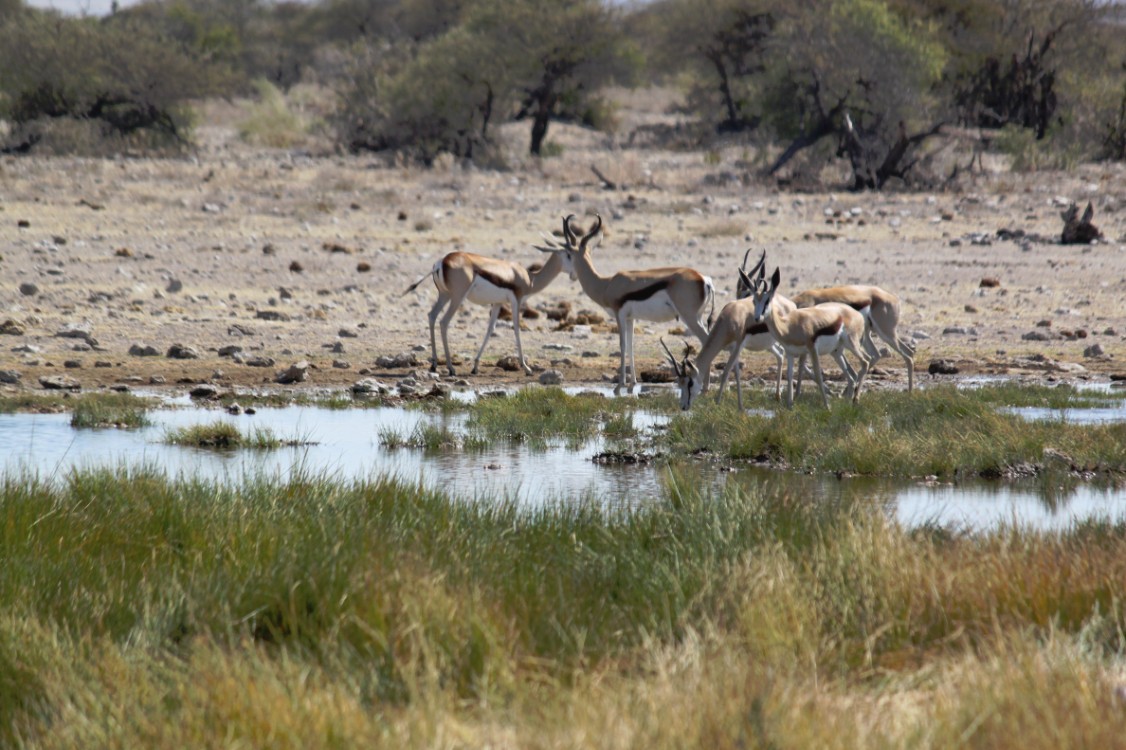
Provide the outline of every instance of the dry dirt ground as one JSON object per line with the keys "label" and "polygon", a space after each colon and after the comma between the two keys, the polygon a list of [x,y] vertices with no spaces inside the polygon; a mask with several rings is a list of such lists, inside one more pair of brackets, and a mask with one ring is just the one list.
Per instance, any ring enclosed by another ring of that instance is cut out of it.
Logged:
{"label": "dry dirt ground", "polygon": [[[512,167],[501,172],[440,163],[434,170],[386,163],[381,157],[253,148],[237,138],[239,105],[206,106],[199,147],[188,159],[3,157],[0,165],[0,370],[21,376],[4,390],[41,389],[41,376],[70,376],[85,390],[164,381],[170,389],[205,381],[231,387],[270,388],[279,370],[303,359],[312,365],[305,386],[347,386],[368,375],[390,383],[411,369],[379,367],[376,359],[414,351],[423,371],[430,354],[426,315],[436,293],[430,280],[404,297],[402,293],[445,253],[462,249],[530,264],[542,257],[531,246],[569,214],[604,216],[607,234],[594,255],[600,271],[690,264],[716,280],[718,307],[732,298],[737,266],[748,248],[767,251],[770,268],[781,266],[784,289],[851,283],[877,284],[901,296],[903,334],[916,337],[919,380],[925,386],[932,360],[951,359],[963,373],[1105,381],[1126,371],[1126,169],[1121,165],[1085,166],[1066,173],[1011,174],[994,162],[942,193],[788,193],[763,180],[744,181],[750,149],[737,144],[702,153],[657,149],[630,135],[640,124],[676,124],[649,96],[625,97],[620,130],[612,136],[554,124],[549,139],[562,153],[538,163],[523,157],[527,127],[512,128]],[[576,333],[543,317],[525,322],[524,349],[533,366],[560,369],[567,384],[601,383],[617,369],[618,335],[607,325]],[[1064,206],[1092,202],[1107,243],[1080,247],[996,236],[1001,228],[1057,239]],[[451,347],[464,363],[471,360],[485,328],[487,310],[468,304],[451,326]],[[515,351],[511,327],[498,327],[473,386],[535,380],[495,368],[496,360]],[[678,324],[643,324],[636,335],[641,370],[660,366],[659,336],[680,341]],[[577,283],[561,275],[532,306],[571,302],[575,311],[594,308]],[[872,381],[878,386],[905,387],[904,362],[894,355],[881,361]],[[774,370],[772,357],[745,353],[746,370],[759,378]],[[198,360],[166,356],[176,343],[199,351]],[[605,190],[592,165],[625,189]],[[242,347],[241,362],[218,353],[230,345]],[[153,347],[156,357],[129,354],[134,347]]]}

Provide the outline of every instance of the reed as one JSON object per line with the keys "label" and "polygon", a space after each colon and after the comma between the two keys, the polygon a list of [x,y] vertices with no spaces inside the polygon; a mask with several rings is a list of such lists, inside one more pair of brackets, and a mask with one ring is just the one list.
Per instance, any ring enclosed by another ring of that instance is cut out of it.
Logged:
{"label": "reed", "polygon": [[104,394],[89,394],[76,399],[71,416],[71,426],[77,428],[94,428],[105,427],[136,428],[150,425],[151,421],[148,416],[148,412],[151,407],[151,400],[142,398],[126,393],[106,393]]}
{"label": "reed", "polygon": [[736,485],[705,493],[691,464],[671,464],[663,498],[631,511],[558,503],[525,510],[502,498],[457,502],[435,491],[387,478],[351,482],[318,475],[230,483],[167,476],[152,467],[81,470],[62,477],[4,476],[0,483],[0,746],[97,746],[422,747],[453,745],[656,747],[714,746],[945,747],[963,742],[984,747],[1113,746],[1126,727],[1118,697],[1126,620],[1126,526],[1094,520],[1056,534],[1009,526],[980,534],[901,529],[876,504],[819,503]]}

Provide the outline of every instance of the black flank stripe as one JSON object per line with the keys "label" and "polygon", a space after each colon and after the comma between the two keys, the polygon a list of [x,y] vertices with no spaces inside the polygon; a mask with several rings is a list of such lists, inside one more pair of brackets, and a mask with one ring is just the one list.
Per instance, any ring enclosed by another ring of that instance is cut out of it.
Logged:
{"label": "black flank stripe", "polygon": [[668,280],[662,280],[652,284],[649,286],[628,294],[624,296],[622,300],[623,304],[629,302],[647,300],[657,293],[666,289],[669,283]]}
{"label": "black flank stripe", "polygon": [[487,271],[479,269],[478,268],[477,275],[490,283],[499,288],[515,291],[514,286],[507,281]]}

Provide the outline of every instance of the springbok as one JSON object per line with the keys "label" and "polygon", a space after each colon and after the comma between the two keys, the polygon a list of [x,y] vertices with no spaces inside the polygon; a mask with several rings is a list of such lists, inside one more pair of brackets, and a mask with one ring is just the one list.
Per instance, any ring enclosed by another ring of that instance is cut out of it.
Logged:
{"label": "springbok", "polygon": [[[787,312],[783,306],[774,302],[780,280],[780,271],[777,267],[768,284],[754,285],[753,297],[755,321],[765,321],[772,335],[785,351],[787,359],[787,406],[793,406],[793,360],[804,355],[808,356],[826,408],[829,407],[827,390],[824,384],[820,362],[820,355],[829,354],[834,358],[844,373],[847,383],[845,397],[857,402],[862,384],[870,365],[870,358],[862,343],[866,330],[864,317],[851,307],[841,303],[823,303],[809,308],[797,308]],[[860,361],[859,371],[854,371],[843,356],[846,349]]]}
{"label": "springbok", "polygon": [[845,304],[862,314],[865,321],[866,333],[862,341],[873,367],[882,354],[871,338],[873,333],[885,341],[891,349],[902,356],[907,366],[909,391],[913,391],[913,382],[915,346],[910,342],[899,337],[897,332],[900,310],[899,297],[876,286],[849,285],[806,290],[793,296],[792,301],[801,309],[828,302]]}
{"label": "springbok", "polygon": [[596,215],[596,224],[580,238],[571,228],[573,214],[563,219],[564,244],[560,246],[553,238],[545,236],[548,246],[535,246],[540,250],[562,258],[572,278],[577,278],[584,292],[611,315],[619,325],[620,365],[615,394],[619,394],[624,384],[629,392],[637,382],[634,352],[634,321],[638,319],[661,322],[680,318],[688,329],[704,343],[709,333],[701,319],[705,306],[711,301],[714,312],[714,286],[711,279],[688,267],[672,267],[618,272],[604,277],[595,269],[588,246],[591,240],[602,231],[602,218]]}
{"label": "springbok", "polygon": [[492,306],[485,336],[473,362],[472,374],[477,374],[479,362],[492,333],[503,303],[509,304],[512,311],[512,320],[519,362],[526,374],[531,375],[533,371],[523,356],[520,334],[520,310],[526,298],[541,291],[551,283],[563,268],[563,258],[557,254],[543,264],[534,264],[527,269],[515,263],[465,252],[451,252],[435,263],[429,274],[408,287],[404,295],[415,290],[428,276],[433,278],[439,296],[428,314],[432,352],[431,371],[436,373],[438,366],[435,332],[435,324],[444,307],[448,306],[440,324],[448,375],[456,375],[448,341],[449,323],[465,299],[475,304]]}

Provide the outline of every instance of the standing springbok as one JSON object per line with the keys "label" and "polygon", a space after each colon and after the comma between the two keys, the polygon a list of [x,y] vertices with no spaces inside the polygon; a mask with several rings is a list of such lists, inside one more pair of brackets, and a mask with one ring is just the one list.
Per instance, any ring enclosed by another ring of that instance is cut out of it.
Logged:
{"label": "standing springbok", "polygon": [[[766,322],[771,333],[786,352],[787,362],[787,406],[793,406],[793,360],[804,355],[808,356],[826,408],[829,404],[820,364],[820,355],[830,354],[842,369],[847,382],[845,397],[851,396],[854,403],[858,401],[859,393],[870,364],[869,355],[861,343],[866,331],[864,317],[849,305],[838,303],[825,303],[807,308],[797,308],[788,312],[782,306],[774,302],[780,280],[780,270],[776,269],[768,284],[755,285],[753,295],[755,320]],[[859,371],[853,371],[844,356],[846,348],[860,361]]]}
{"label": "standing springbok", "polygon": [[828,302],[844,304],[861,313],[865,320],[866,334],[862,340],[872,367],[882,355],[872,339],[871,334],[877,335],[887,343],[891,349],[902,356],[907,366],[909,385],[909,392],[913,391],[913,379],[915,346],[910,342],[899,337],[897,332],[900,310],[899,297],[876,286],[848,285],[813,289],[801,292],[792,298],[798,308],[805,308]]}
{"label": "standing springbok", "polygon": [[714,286],[711,279],[690,268],[672,267],[618,272],[610,276],[601,276],[595,268],[588,247],[591,240],[602,231],[602,218],[596,215],[596,224],[580,238],[571,228],[572,214],[563,219],[564,245],[560,246],[547,236],[548,246],[535,246],[540,250],[564,258],[564,264],[573,278],[577,278],[584,292],[611,315],[618,324],[620,344],[620,369],[615,394],[619,394],[624,384],[629,392],[637,382],[634,352],[634,321],[638,319],[661,322],[680,318],[688,329],[704,343],[709,333],[701,319],[706,305],[711,302],[714,311]]}
{"label": "standing springbok", "polygon": [[[532,370],[524,358],[520,335],[520,310],[526,298],[541,291],[551,283],[563,268],[563,258],[557,255],[552,257],[543,265],[535,264],[527,269],[515,263],[465,252],[451,252],[435,263],[429,274],[438,290],[438,297],[428,315],[432,350],[431,371],[436,373],[438,366],[435,332],[435,324],[444,307],[450,304],[440,324],[448,374],[456,376],[448,341],[449,323],[465,299],[475,304],[492,306],[485,336],[473,362],[472,374],[477,374],[479,362],[494,329],[502,304],[510,304],[519,363],[527,375],[532,375]],[[405,290],[404,295],[416,289],[428,276],[424,276]]]}

